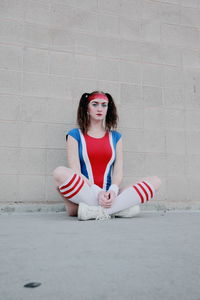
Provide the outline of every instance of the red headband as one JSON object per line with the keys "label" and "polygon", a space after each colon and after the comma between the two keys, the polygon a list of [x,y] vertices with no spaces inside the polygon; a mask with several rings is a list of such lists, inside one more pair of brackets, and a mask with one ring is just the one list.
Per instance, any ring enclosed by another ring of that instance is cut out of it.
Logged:
{"label": "red headband", "polygon": [[93,94],[88,97],[88,101],[91,101],[95,99],[100,98],[104,100],[109,101],[108,97],[104,94],[100,93],[97,93]]}

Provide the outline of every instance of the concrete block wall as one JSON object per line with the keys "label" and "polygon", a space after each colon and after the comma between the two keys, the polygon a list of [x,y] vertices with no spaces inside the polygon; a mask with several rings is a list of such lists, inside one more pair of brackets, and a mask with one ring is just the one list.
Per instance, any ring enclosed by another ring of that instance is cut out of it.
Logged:
{"label": "concrete block wall", "polygon": [[59,165],[66,165],[66,154],[65,133],[71,128],[75,127],[77,105],[82,93],[99,89],[112,93],[119,108],[120,122],[119,130],[123,133],[124,147],[124,185],[134,182],[142,177],[155,174],[161,177],[163,185],[154,202],[161,207],[199,207],[200,161],[200,0],[194,0],[73,0],[0,0],[0,137],[0,205],[15,204],[37,204],[37,205],[62,203],[62,200],[56,192],[52,182],[52,170]]}

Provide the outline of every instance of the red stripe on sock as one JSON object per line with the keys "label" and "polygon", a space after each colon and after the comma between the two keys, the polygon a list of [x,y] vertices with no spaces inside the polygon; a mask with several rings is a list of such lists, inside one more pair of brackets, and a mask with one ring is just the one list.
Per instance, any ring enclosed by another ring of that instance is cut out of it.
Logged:
{"label": "red stripe on sock", "polygon": [[141,203],[144,203],[144,199],[142,195],[136,186],[133,186],[133,187],[136,191],[140,197],[141,201]]}
{"label": "red stripe on sock", "polygon": [[82,183],[78,189],[72,194],[68,197],[67,198],[67,199],[71,199],[73,197],[80,191],[84,184],[84,180],[82,180]]}
{"label": "red stripe on sock", "polygon": [[146,201],[150,200],[149,199],[148,194],[145,189],[142,185],[143,184],[139,183],[138,184],[141,188],[145,194],[146,198]]}
{"label": "red stripe on sock", "polygon": [[77,182],[76,181],[74,185],[73,186],[73,187],[66,191],[62,192],[61,193],[65,196],[75,189],[79,182],[80,182],[81,178],[79,175]]}
{"label": "red stripe on sock", "polygon": [[142,182],[146,185],[150,192],[151,196],[152,199],[153,197],[153,192],[150,186],[144,181]]}
{"label": "red stripe on sock", "polygon": [[72,184],[75,179],[76,175],[75,173],[74,175],[70,181],[70,182],[66,184],[66,185],[61,187],[60,190],[60,191],[66,188]]}

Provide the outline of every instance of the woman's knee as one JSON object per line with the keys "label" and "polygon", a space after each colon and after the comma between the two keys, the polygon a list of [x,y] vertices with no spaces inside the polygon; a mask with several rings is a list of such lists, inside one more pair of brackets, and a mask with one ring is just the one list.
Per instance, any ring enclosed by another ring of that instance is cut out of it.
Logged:
{"label": "woman's knee", "polygon": [[157,190],[158,190],[161,184],[161,179],[157,176],[150,176],[152,177],[147,177],[143,180],[145,180],[152,184],[156,191]]}
{"label": "woman's knee", "polygon": [[61,166],[57,167],[53,172],[53,175],[54,181],[56,185],[57,186],[58,186],[64,183],[67,178],[67,177],[72,176],[70,175],[74,172],[69,168],[67,168],[63,166]]}

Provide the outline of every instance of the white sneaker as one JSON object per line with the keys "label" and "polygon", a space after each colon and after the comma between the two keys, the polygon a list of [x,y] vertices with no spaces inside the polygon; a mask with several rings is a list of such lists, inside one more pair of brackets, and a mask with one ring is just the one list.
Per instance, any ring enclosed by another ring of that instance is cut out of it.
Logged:
{"label": "white sneaker", "polygon": [[120,217],[129,218],[137,216],[140,212],[140,206],[138,205],[134,205],[136,206],[133,206],[127,209],[121,211],[112,215],[112,216],[116,217]]}
{"label": "white sneaker", "polygon": [[90,206],[84,203],[80,203],[79,205],[78,212],[78,220],[83,220],[81,221],[93,219],[100,220],[107,220],[111,218],[104,209],[103,207],[99,206]]}

